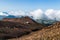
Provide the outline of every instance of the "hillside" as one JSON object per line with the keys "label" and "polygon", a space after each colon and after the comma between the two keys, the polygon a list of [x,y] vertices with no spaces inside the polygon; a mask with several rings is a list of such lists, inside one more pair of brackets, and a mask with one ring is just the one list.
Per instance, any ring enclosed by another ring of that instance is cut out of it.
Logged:
{"label": "hillside", "polygon": [[54,24],[42,29],[43,30],[41,30],[34,32],[33,32],[28,35],[23,36],[19,38],[9,39],[10,40],[60,40],[60,22],[56,22],[58,23],[54,23]]}
{"label": "hillside", "polygon": [[[22,18],[4,18],[3,21],[8,21],[8,22],[17,22],[17,23],[20,23],[21,26],[25,26],[25,27],[28,26],[27,28],[31,28],[32,29],[36,28],[36,29],[39,28],[39,29],[45,26],[39,23],[38,23],[35,21],[34,20],[27,16],[26,17],[22,17]],[[37,26],[37,27],[36,27]],[[31,27],[32,27],[32,28]],[[40,27],[40,28],[39,27]]]}
{"label": "hillside", "polygon": [[42,27],[46,27],[45,26],[36,22],[30,18],[28,17],[24,17],[22,18],[6,18],[1,21],[0,22],[0,38],[6,39],[10,38],[14,38],[18,37],[31,33],[33,31],[34,31],[44,28]]}

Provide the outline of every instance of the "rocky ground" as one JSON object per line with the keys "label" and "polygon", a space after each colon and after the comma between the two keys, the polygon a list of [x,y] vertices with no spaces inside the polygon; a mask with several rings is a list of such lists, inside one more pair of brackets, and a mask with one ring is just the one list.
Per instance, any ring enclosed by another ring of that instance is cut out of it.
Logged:
{"label": "rocky ground", "polygon": [[29,17],[26,17],[22,18],[16,18],[8,19],[8,18],[1,21],[0,22],[0,39],[7,39],[12,38],[21,37],[22,36],[30,33],[37,30],[41,30],[44,26],[45,28],[45,26],[36,22],[30,18]]}
{"label": "rocky ground", "polygon": [[6,18],[1,21],[0,22],[0,40],[60,40],[60,22],[57,22],[49,26],[46,26],[38,23],[31,19],[32,18],[26,17],[22,17],[24,18]]}
{"label": "rocky ground", "polygon": [[43,30],[41,30],[34,32],[31,33],[27,35],[23,36],[19,38],[7,39],[10,40],[60,40],[60,22],[56,22],[58,23],[54,23],[54,24],[42,29]]}

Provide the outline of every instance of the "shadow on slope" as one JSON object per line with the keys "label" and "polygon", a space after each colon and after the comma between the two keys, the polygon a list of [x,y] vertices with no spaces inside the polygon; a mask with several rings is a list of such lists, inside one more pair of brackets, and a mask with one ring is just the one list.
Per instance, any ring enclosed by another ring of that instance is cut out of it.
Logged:
{"label": "shadow on slope", "polygon": [[42,27],[46,27],[44,26],[43,25],[36,22],[30,18],[29,17],[25,17],[23,18],[9,18],[11,19],[7,18],[6,18],[1,21],[0,22],[0,38],[6,39],[10,38],[14,38],[19,37],[23,35],[29,34],[30,32],[38,30],[44,28]]}
{"label": "shadow on slope", "polygon": [[7,39],[10,40],[60,40],[60,22],[56,22],[58,23],[54,23],[54,24],[42,29],[43,30],[35,31],[37,32],[32,32],[31,34],[23,36],[19,38],[11,39]]}

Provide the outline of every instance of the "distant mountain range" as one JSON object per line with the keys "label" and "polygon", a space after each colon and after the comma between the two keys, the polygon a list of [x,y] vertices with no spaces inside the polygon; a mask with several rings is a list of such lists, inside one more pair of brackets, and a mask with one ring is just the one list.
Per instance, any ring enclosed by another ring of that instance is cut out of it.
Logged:
{"label": "distant mountain range", "polygon": [[0,20],[4,18],[16,18],[16,17],[12,15],[6,16],[0,15]]}
{"label": "distant mountain range", "polygon": [[4,18],[15,18],[17,17],[13,15],[9,15]]}
{"label": "distant mountain range", "polygon": [[7,12],[0,12],[0,20],[4,18],[17,18],[26,17],[21,15],[16,15],[10,14]]}

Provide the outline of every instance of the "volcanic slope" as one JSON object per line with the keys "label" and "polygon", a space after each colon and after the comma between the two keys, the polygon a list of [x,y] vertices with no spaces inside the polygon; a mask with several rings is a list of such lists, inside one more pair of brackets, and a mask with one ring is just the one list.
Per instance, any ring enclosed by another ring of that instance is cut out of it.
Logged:
{"label": "volcanic slope", "polygon": [[33,31],[34,31],[44,28],[42,27],[46,27],[44,26],[43,25],[36,22],[30,18],[28,17],[24,17],[22,18],[6,18],[1,21],[0,22],[0,38],[14,38],[19,37],[23,35],[28,34]]}
{"label": "volcanic slope", "polygon": [[58,23],[54,23],[54,24],[42,29],[43,30],[41,30],[34,32],[33,32],[28,35],[20,37],[21,38],[9,39],[10,40],[60,40],[60,22],[56,22]]}

